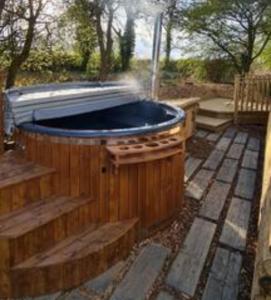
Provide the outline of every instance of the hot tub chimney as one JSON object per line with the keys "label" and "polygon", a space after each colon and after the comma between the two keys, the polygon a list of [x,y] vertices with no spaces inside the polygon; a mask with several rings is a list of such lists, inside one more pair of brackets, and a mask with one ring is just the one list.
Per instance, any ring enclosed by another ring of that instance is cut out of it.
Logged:
{"label": "hot tub chimney", "polygon": [[159,68],[160,52],[161,42],[162,30],[162,26],[163,14],[159,13],[156,18],[155,23],[154,33],[153,40],[153,44],[152,63],[152,67],[151,88],[151,98],[154,100],[158,100],[159,79]]}

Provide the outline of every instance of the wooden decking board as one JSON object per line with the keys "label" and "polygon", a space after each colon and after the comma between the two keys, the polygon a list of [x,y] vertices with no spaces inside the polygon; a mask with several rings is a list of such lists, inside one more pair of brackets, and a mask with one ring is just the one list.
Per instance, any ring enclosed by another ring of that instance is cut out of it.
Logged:
{"label": "wooden decking board", "polygon": [[238,132],[236,138],[234,139],[234,143],[242,144],[246,144],[248,137],[248,133],[244,132]]}
{"label": "wooden decking board", "polygon": [[22,158],[17,152],[11,151],[0,160],[0,189],[3,188],[20,183],[23,181],[31,180],[31,179],[43,176],[50,174],[54,172],[54,170],[34,163],[33,162],[29,162]]}
{"label": "wooden decking board", "polygon": [[182,247],[174,261],[170,269],[167,277],[166,282],[169,286],[174,288],[180,292],[193,296],[195,293],[197,285],[209,251],[210,246],[214,236],[216,228],[216,225],[203,219],[197,218],[194,221]]}
{"label": "wooden decking board", "polygon": [[215,171],[218,167],[222,161],[225,154],[225,152],[214,149],[209,156],[205,162],[203,166],[205,168],[210,170],[214,170]]}
{"label": "wooden decking board", "polygon": [[217,175],[216,179],[227,183],[232,183],[234,179],[237,172],[238,166],[238,162],[237,160],[229,159],[225,159]]}
{"label": "wooden decking board", "polygon": [[197,200],[200,200],[204,194],[208,186],[209,185],[214,174],[214,172],[212,171],[201,169],[196,175],[190,183],[189,183],[185,193],[187,195],[185,196],[191,197]]}
{"label": "wooden decking board", "polygon": [[230,138],[222,137],[216,145],[215,148],[218,150],[223,151],[227,151],[228,148],[232,140]]}
{"label": "wooden decking board", "polygon": [[201,159],[195,158],[190,156],[185,162],[185,182],[189,181],[189,180],[194,173],[198,168],[201,165],[202,161]]}
{"label": "wooden decking board", "polygon": [[166,259],[170,253],[170,250],[160,245],[154,244],[150,244],[144,248],[135,261],[128,272],[114,292],[110,299],[113,300],[132,300],[130,299],[144,300],[152,287],[156,279],[159,275],[162,269]]}
{"label": "wooden decking board", "polygon": [[230,188],[230,184],[223,183],[221,182],[215,181],[212,185],[208,194],[200,210],[200,215],[213,220],[216,221],[219,219],[222,210],[224,206],[226,200],[229,193]]}
{"label": "wooden decking board", "polygon": [[258,164],[259,152],[256,151],[246,150],[242,161],[242,167],[245,168],[256,170],[257,170]]}
{"label": "wooden decking board", "polygon": [[226,218],[220,238],[220,242],[238,250],[245,250],[246,246],[247,230],[248,230],[249,220],[251,208],[251,203],[248,201],[236,198],[233,198]]}
{"label": "wooden decking board", "polygon": [[[5,228],[9,228],[9,225],[7,224],[13,225],[19,224],[17,223],[22,221],[16,217],[22,214],[27,215],[28,212],[29,214],[29,210],[37,210],[44,204],[44,200],[41,201],[37,201],[30,204],[26,207],[19,209],[13,211],[9,213],[1,215],[0,218],[0,232]],[[14,221],[10,223],[10,220],[12,220]],[[50,198],[53,199],[54,197]]]}
{"label": "wooden decking board", "polygon": [[41,205],[32,209],[32,210],[28,208],[28,210],[24,209],[22,214],[17,214],[15,218],[10,218],[7,222],[6,220],[1,224],[0,222],[0,237],[15,237],[24,234],[29,231],[39,227],[48,222],[66,213],[68,213],[76,208],[89,202],[91,200],[88,198],[80,198],[64,197],[55,198],[54,201],[45,202]]}
{"label": "wooden decking board", "polygon": [[206,138],[207,140],[211,142],[215,142],[220,138],[221,134],[219,133],[210,133]]}
{"label": "wooden decking board", "polygon": [[241,169],[239,173],[237,185],[234,192],[234,195],[238,197],[244,198],[250,200],[253,198],[254,194],[256,178],[256,173],[254,170],[242,169]]}
{"label": "wooden decking board", "polygon": [[254,137],[250,137],[247,145],[247,149],[253,151],[259,151],[260,149],[260,141],[259,139]]}
{"label": "wooden decking board", "polygon": [[232,252],[228,250],[221,248],[217,248],[216,254],[214,259],[208,279],[203,295],[202,300],[212,300],[216,299],[225,300],[238,300],[239,284],[239,277],[241,268],[242,260],[242,256],[238,253]]}
{"label": "wooden decking board", "polygon": [[229,138],[232,139],[234,138],[237,132],[236,128],[232,127],[231,127],[227,129],[223,135],[223,137]]}
{"label": "wooden decking board", "polygon": [[234,142],[230,148],[226,156],[229,158],[235,159],[238,160],[240,159],[243,153],[245,145],[241,144],[235,144]]}

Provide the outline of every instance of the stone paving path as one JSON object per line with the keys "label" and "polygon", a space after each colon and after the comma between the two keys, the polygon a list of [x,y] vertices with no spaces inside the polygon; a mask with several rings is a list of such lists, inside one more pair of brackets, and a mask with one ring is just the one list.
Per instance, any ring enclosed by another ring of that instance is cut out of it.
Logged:
{"label": "stone paving path", "polygon": [[[203,269],[206,267],[208,256],[211,248],[216,251],[208,264],[211,263],[207,281],[201,295],[201,300],[238,300],[239,279],[243,256],[246,245],[251,207],[254,197],[261,140],[254,137],[250,137],[246,132],[238,131],[234,128],[229,128],[222,134],[212,133],[202,130],[198,131],[195,138],[207,139],[213,146],[213,150],[205,161],[196,157],[188,156],[185,166],[186,195],[198,201],[201,207],[188,232],[183,243],[181,244],[177,255],[173,256],[169,249],[159,244],[151,243],[143,247],[130,266],[125,262],[120,262],[108,271],[77,289],[65,294],[59,294],[36,298],[36,300],[84,300],[91,299],[128,300],[143,300],[149,297],[153,285],[158,278],[165,289],[158,291],[152,296],[150,300],[169,300],[192,299],[197,293]],[[222,230],[217,233],[219,226]]]}

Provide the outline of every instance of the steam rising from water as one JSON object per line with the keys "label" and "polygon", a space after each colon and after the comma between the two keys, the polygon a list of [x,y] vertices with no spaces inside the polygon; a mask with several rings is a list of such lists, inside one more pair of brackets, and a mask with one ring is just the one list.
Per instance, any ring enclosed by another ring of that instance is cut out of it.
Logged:
{"label": "steam rising from water", "polygon": [[136,3],[136,7],[139,13],[140,12],[141,12],[150,16],[155,16],[160,13],[161,13],[165,10],[166,6],[165,4],[155,2],[151,0],[138,0]]}
{"label": "steam rising from water", "polygon": [[[137,74],[130,74],[132,73],[122,74],[118,79],[131,87],[131,89],[136,90],[140,95],[145,96],[150,96],[151,78],[151,66],[143,69]],[[132,5],[132,9],[130,6],[130,13],[137,15],[143,15],[146,19],[150,18],[147,22],[154,25],[155,19],[158,15],[165,11],[167,6],[165,1],[164,3],[160,3],[156,0],[137,0]],[[126,0],[127,5],[131,6],[131,0]]]}

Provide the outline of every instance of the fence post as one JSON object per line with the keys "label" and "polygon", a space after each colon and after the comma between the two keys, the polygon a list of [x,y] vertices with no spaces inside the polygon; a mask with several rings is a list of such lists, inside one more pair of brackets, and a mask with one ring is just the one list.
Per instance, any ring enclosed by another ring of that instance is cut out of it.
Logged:
{"label": "fence post", "polygon": [[236,75],[235,77],[234,84],[234,124],[238,125],[238,117],[239,101],[241,84],[241,80],[242,80],[240,75]]}
{"label": "fence post", "polygon": [[3,154],[4,150],[4,104],[3,97],[4,79],[4,74],[0,69],[0,155]]}

